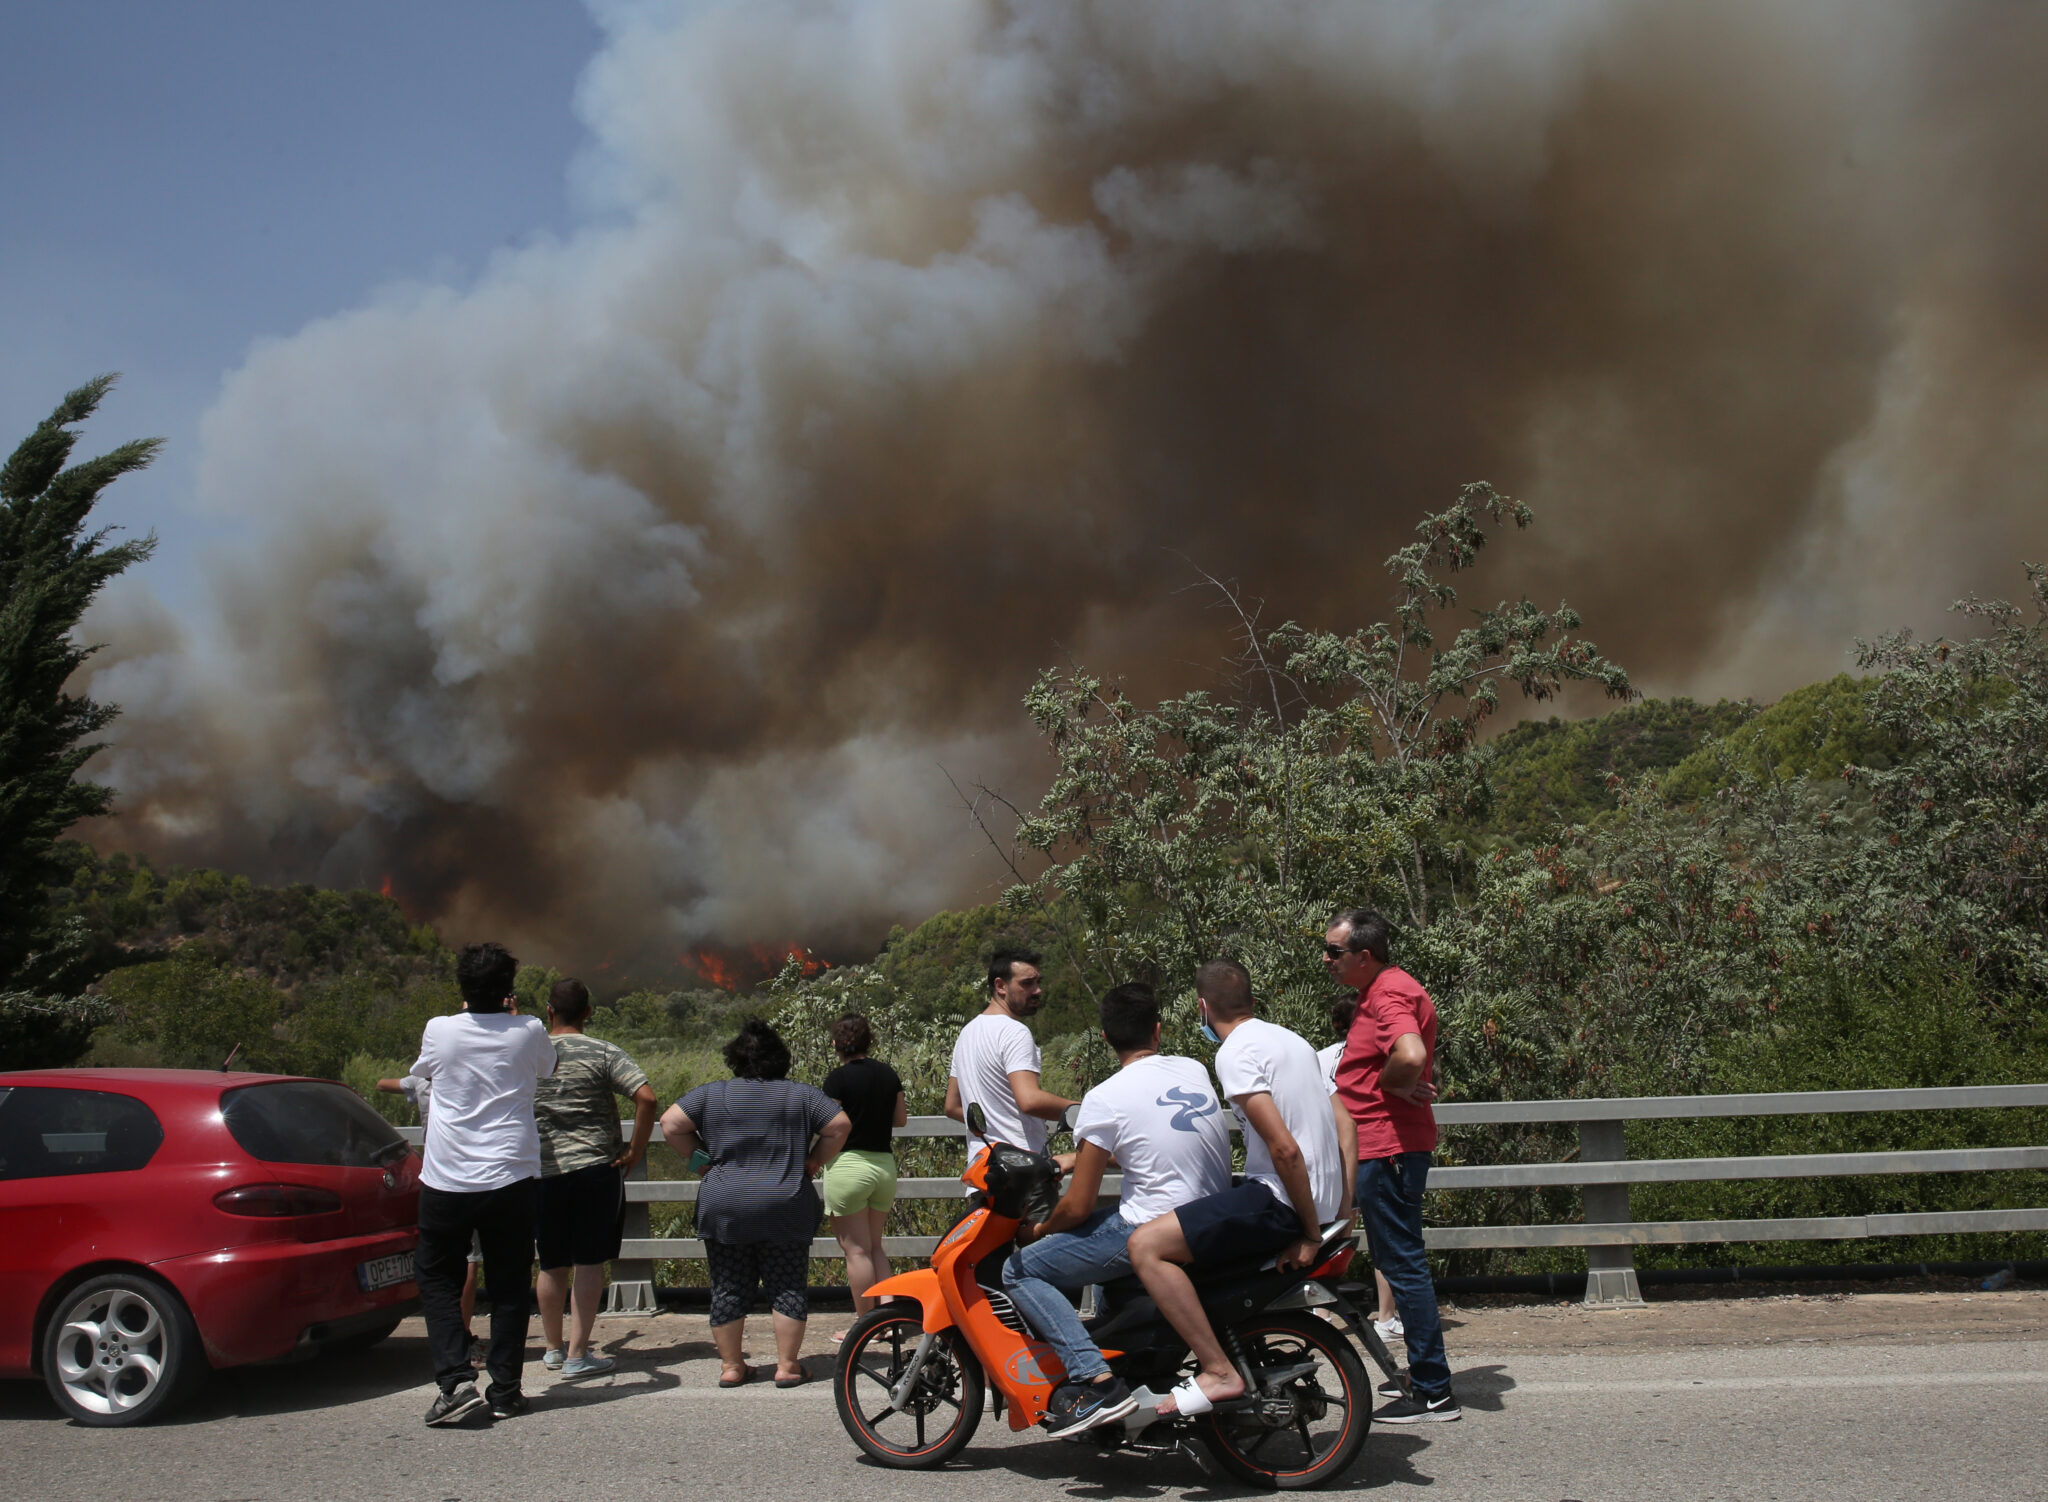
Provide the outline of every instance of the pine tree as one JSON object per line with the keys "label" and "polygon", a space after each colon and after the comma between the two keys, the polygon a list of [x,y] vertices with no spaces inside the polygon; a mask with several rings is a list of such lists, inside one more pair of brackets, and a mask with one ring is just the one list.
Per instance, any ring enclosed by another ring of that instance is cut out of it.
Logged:
{"label": "pine tree", "polygon": [[92,739],[119,711],[66,691],[67,682],[98,647],[80,644],[74,633],[85,610],[110,580],[154,551],[155,536],[110,543],[111,528],[87,532],[86,520],[104,488],[119,476],[148,466],[162,445],[161,439],[136,440],[67,469],[78,425],[92,415],[116,378],[107,374],[69,393],[0,468],[0,1041],[0,1065],[64,1061],[47,1057],[81,1045],[89,1011],[49,994],[65,986],[70,937],[50,931],[45,888],[57,877],[56,841],[72,823],[108,811],[113,791],[76,775],[102,744]]}

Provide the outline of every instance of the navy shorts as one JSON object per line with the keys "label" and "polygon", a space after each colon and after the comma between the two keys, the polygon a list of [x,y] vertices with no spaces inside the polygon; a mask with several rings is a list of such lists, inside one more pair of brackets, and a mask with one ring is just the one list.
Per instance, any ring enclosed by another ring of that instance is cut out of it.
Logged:
{"label": "navy shorts", "polygon": [[1300,1219],[1291,1203],[1278,1197],[1261,1181],[1254,1180],[1182,1205],[1174,1213],[1194,1261],[1207,1266],[1262,1262],[1303,1237]]}
{"label": "navy shorts", "polygon": [[622,1173],[606,1162],[540,1180],[535,1231],[537,1258],[541,1269],[550,1270],[576,1265],[595,1265],[617,1258],[622,1239],[625,1204]]}

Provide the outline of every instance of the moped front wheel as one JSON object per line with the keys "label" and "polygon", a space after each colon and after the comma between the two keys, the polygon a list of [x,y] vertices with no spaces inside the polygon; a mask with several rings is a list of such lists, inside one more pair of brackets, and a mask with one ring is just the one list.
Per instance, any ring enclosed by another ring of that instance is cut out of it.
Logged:
{"label": "moped front wheel", "polygon": [[913,1302],[883,1304],[858,1319],[843,1341],[835,1379],[835,1398],[842,1423],[857,1445],[877,1461],[894,1468],[919,1469],[937,1466],[957,1455],[970,1442],[983,1414],[985,1379],[981,1367],[954,1329],[940,1333],[901,1408],[895,1406],[895,1390],[907,1371],[924,1336],[921,1307]]}

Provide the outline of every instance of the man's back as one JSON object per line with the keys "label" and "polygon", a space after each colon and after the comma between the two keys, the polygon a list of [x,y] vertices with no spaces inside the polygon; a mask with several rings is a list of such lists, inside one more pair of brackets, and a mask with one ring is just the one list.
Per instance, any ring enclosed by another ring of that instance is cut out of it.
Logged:
{"label": "man's back", "polygon": [[534,1117],[534,1099],[538,1081],[554,1072],[556,1053],[544,1025],[537,1019],[505,1013],[463,1013],[430,1019],[423,1033],[420,1057],[410,1072],[430,1080],[432,1108],[428,1116],[421,1182],[440,1191],[471,1192],[490,1189],[540,1174],[539,1143]]}
{"label": "man's back", "polygon": [[[985,1012],[971,1019],[961,1030],[953,1050],[950,1072],[959,1085],[962,1109],[979,1103],[986,1118],[987,1141],[1003,1142],[1033,1151],[1043,1151],[1047,1134],[1047,1123],[1022,1113],[1008,1076],[1020,1070],[1036,1074],[1041,1066],[1039,1049],[1027,1026],[1014,1018]],[[968,1150],[970,1160],[985,1142],[969,1133]]]}
{"label": "man's back", "polygon": [[[1316,1051],[1302,1037],[1285,1028],[1253,1016],[1235,1025],[1216,1055],[1216,1073],[1225,1097],[1234,1102],[1243,1095],[1261,1092],[1270,1094],[1282,1120],[1303,1154],[1319,1218],[1331,1219],[1343,1201],[1343,1165],[1335,1124]],[[1245,1176],[1267,1184],[1284,1205],[1290,1195],[1277,1172],[1264,1139],[1244,1121]]]}
{"label": "man's back", "polygon": [[1141,1225],[1192,1200],[1227,1189],[1230,1181],[1229,1129],[1205,1068],[1195,1059],[1151,1054],[1134,1061],[1085,1095],[1075,1127],[1076,1140],[1100,1146],[1123,1171],[1120,1214],[1131,1226]]}

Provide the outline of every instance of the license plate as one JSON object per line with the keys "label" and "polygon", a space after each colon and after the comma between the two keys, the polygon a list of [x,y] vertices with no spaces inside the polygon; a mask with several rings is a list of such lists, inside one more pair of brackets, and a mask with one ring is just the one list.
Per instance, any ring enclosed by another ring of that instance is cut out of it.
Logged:
{"label": "license plate", "polygon": [[414,1277],[414,1258],[409,1252],[380,1258],[358,1264],[357,1272],[359,1286],[365,1293],[412,1281]]}

